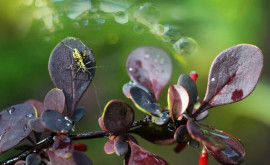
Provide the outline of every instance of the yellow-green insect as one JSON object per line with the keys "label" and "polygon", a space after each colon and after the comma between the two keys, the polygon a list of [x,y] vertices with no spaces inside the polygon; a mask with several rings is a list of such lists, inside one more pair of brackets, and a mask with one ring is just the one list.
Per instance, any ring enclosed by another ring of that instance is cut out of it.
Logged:
{"label": "yellow-green insect", "polygon": [[[72,69],[70,68],[74,65],[78,67],[77,71],[76,72],[73,77],[73,81],[76,77],[77,73],[81,70],[83,73],[88,72],[90,75],[91,77],[91,74],[88,69],[91,69],[92,67],[91,68],[87,68],[86,64],[87,65],[90,64],[92,61],[91,60],[85,63],[85,59],[86,61],[88,57],[86,54],[86,48],[84,49],[84,53],[82,55],[80,52],[77,48],[71,48],[71,47],[67,45],[62,42],[63,44],[64,45],[69,48],[73,50],[73,56],[75,63],[76,64],[72,64],[66,69]],[[85,45],[81,42],[84,46],[85,47]]]}

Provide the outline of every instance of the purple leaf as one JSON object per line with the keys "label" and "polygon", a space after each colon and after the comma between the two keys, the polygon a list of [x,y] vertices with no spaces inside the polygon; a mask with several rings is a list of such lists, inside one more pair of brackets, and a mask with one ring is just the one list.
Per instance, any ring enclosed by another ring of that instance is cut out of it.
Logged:
{"label": "purple leaf", "polygon": [[176,130],[174,135],[174,139],[175,139],[177,143],[184,144],[186,144],[187,143],[189,139],[189,135],[187,130],[186,125],[183,125],[179,126]]}
{"label": "purple leaf", "polygon": [[38,154],[32,153],[33,154],[29,154],[26,158],[26,165],[39,165],[40,161],[41,163],[41,158]]}
{"label": "purple leaf", "polygon": [[102,117],[105,128],[116,135],[123,134],[127,133],[131,126],[132,126],[134,119],[134,113],[132,108],[126,103],[122,101],[118,100],[110,100],[112,101],[108,102],[104,109],[104,111]]}
{"label": "purple leaf", "polygon": [[202,128],[194,121],[190,119],[187,122],[187,129],[191,137],[196,140],[201,142],[206,146],[212,150],[216,152],[217,151],[223,150],[225,147],[224,143],[216,136],[210,131],[207,129]]}
{"label": "purple leaf", "polygon": [[109,140],[105,143],[104,148],[105,153],[110,154],[111,154],[115,152],[114,145],[115,141],[113,140]]}
{"label": "purple leaf", "polygon": [[177,118],[183,114],[186,110],[189,104],[189,95],[185,88],[183,86],[177,85],[172,85],[169,87],[167,99],[168,99],[168,107],[171,117],[174,122],[176,122]]}
{"label": "purple leaf", "polygon": [[132,100],[137,108],[143,112],[147,114],[150,114],[156,116],[161,117],[162,114],[160,110],[161,110],[160,106],[157,104],[155,99],[152,95],[143,89],[139,87],[135,86],[130,88],[130,93]]}
{"label": "purple leaf", "polygon": [[76,122],[79,122],[83,117],[85,113],[85,109],[82,107],[77,107],[74,112],[72,116],[72,120]]}
{"label": "purple leaf", "polygon": [[41,121],[40,117],[38,118],[29,120],[28,124],[31,129],[36,132],[40,133],[49,131],[49,129],[46,129],[48,128],[44,126]]}
{"label": "purple leaf", "polygon": [[163,88],[165,87],[169,80],[171,76],[172,70],[172,64],[170,58],[167,53],[160,49],[155,47],[139,47],[131,52],[127,60],[126,66],[130,77],[133,81],[145,87],[152,93],[155,95],[155,99],[158,100],[160,94]]}
{"label": "purple leaf", "polygon": [[[151,92],[148,92],[150,91],[143,86],[138,84],[131,81],[128,83],[124,84],[122,90],[124,94],[127,98],[132,98],[130,93],[130,89],[133,87],[137,87],[142,89],[146,92],[153,97],[154,97]],[[155,98],[154,99],[155,101]]]}
{"label": "purple leaf", "polygon": [[168,165],[168,163],[166,161],[159,157],[145,150],[139,146],[135,143],[131,141],[128,141],[131,149],[131,153],[128,164],[131,165],[139,164],[140,165]]}
{"label": "purple leaf", "polygon": [[222,52],[217,56],[212,64],[209,75],[208,80],[208,84],[206,94],[203,102],[201,106],[196,113],[197,114],[201,112],[214,106],[216,106],[233,103],[241,100],[248,96],[255,88],[261,73],[263,65],[263,55],[260,49],[255,46],[246,44],[242,44],[227,49]]}
{"label": "purple leaf", "polygon": [[174,133],[173,131],[169,131],[169,129],[167,125],[159,125],[153,124],[149,124],[147,125],[143,125],[139,127],[137,127],[131,130],[130,133],[134,133],[151,142],[155,144],[164,145],[169,145],[175,143],[174,137]]}
{"label": "purple leaf", "polygon": [[32,105],[36,108],[38,115],[38,116],[42,116],[40,115],[44,112],[45,108],[44,110],[44,104],[41,102],[33,99],[29,99],[31,100],[26,100],[28,101],[24,102],[24,104],[28,104]]}
{"label": "purple leaf", "polygon": [[73,127],[72,122],[69,118],[58,112],[53,110],[47,110],[42,114],[41,118],[42,124],[48,129],[52,131],[58,132],[65,133],[69,132],[72,128]]}
{"label": "purple leaf", "polygon": [[83,153],[82,152],[74,151],[73,156],[74,162],[75,160],[76,165],[93,165],[92,161],[90,160],[88,156],[87,156]]}
{"label": "purple leaf", "polygon": [[64,135],[60,135],[58,136],[54,136],[54,142],[52,148],[52,149],[57,156],[60,157],[67,158],[71,156],[74,151],[74,146],[72,141],[73,140],[68,137]]}
{"label": "purple leaf", "polygon": [[189,102],[187,110],[188,113],[191,114],[195,103],[197,102],[197,87],[192,78],[189,76],[185,74],[181,74],[179,77],[177,84],[183,86],[186,90],[189,96]]}
{"label": "purple leaf", "polygon": [[65,104],[65,96],[62,90],[57,88],[55,88],[51,90],[46,94],[44,101],[44,104],[45,110],[51,109],[60,112],[58,113],[62,113],[64,112]]}
{"label": "purple leaf", "polygon": [[124,135],[119,135],[121,136],[117,136],[114,140],[114,145],[115,153],[119,156],[121,156],[127,154],[127,153],[129,150],[129,146],[127,141],[127,137]]}
{"label": "purple leaf", "polygon": [[[53,50],[50,57],[49,62],[49,72],[52,79],[56,87],[62,89],[65,95],[67,108],[67,116],[71,117],[75,108],[84,92],[85,92],[87,88],[90,84],[93,78],[95,71],[95,60],[92,51],[85,43],[78,39],[72,37],[68,37],[60,42]],[[87,69],[80,63],[74,61],[73,52],[76,48],[79,51],[82,57],[86,49],[86,55],[83,61]]]}
{"label": "purple leaf", "polygon": [[13,165],[26,165],[26,161],[22,160],[20,160],[18,161]]}
{"label": "purple leaf", "polygon": [[168,123],[169,119],[170,119],[169,112],[170,111],[167,110],[163,111],[160,117],[152,116],[151,118],[152,122],[158,125],[163,125],[167,123]]}
{"label": "purple leaf", "polygon": [[25,138],[30,134],[32,130],[28,125],[28,121],[37,117],[37,112],[33,107],[32,105],[26,104],[19,104],[10,107],[0,112],[0,154],[8,150],[13,147]]}
{"label": "purple leaf", "polygon": [[99,117],[98,122],[99,125],[102,130],[106,132],[110,132],[105,128],[104,123],[102,117]]}

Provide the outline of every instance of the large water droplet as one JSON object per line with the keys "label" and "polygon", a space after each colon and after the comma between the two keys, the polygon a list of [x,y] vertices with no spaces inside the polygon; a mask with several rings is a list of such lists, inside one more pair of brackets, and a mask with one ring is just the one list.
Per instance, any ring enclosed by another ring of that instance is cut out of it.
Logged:
{"label": "large water droplet", "polygon": [[123,6],[124,4],[114,2],[110,2],[102,0],[104,1],[100,2],[100,10],[107,13],[116,13],[121,11],[125,11],[126,8]]}
{"label": "large water droplet", "polygon": [[120,11],[118,12],[114,15],[114,17],[115,21],[121,24],[124,24],[128,22],[128,17],[127,13]]}
{"label": "large water droplet", "polygon": [[158,23],[159,21],[159,12],[155,7],[154,8],[151,4],[148,3],[144,4],[138,7],[134,13],[134,17],[136,21],[140,23],[149,27],[151,27],[153,25]]}
{"label": "large water droplet", "polygon": [[182,30],[174,26],[166,24],[165,26],[164,24],[164,33],[162,37],[163,40],[167,42],[171,42],[174,43],[182,37],[183,35],[178,31]]}
{"label": "large water droplet", "polygon": [[137,71],[136,68],[130,67],[128,70],[133,73],[135,73]]}
{"label": "large water droplet", "polygon": [[211,78],[211,82],[214,82],[215,80],[215,78]]}
{"label": "large water droplet", "polygon": [[34,115],[31,113],[26,115],[28,118],[32,118]]}
{"label": "large water droplet", "polygon": [[81,15],[83,13],[90,10],[91,8],[91,1],[89,0],[73,0],[68,3],[69,5],[67,8],[67,17],[71,19],[75,19]]}
{"label": "large water droplet", "polygon": [[15,108],[13,107],[9,107],[11,108],[7,109],[7,111],[9,114],[10,116],[15,110]]}
{"label": "large water droplet", "polygon": [[82,26],[88,26],[89,22],[89,20],[87,19],[83,19],[79,21],[79,24]]}
{"label": "large water droplet", "polygon": [[177,53],[179,53],[181,55],[190,55],[194,53],[197,48],[197,44],[196,41],[191,38],[187,37],[184,37],[175,42],[173,46]]}
{"label": "large water droplet", "polygon": [[104,24],[106,22],[105,19],[99,19],[95,21],[97,22],[95,23],[100,24]]}
{"label": "large water droplet", "polygon": [[144,32],[144,27],[140,26],[141,25],[137,25],[135,26],[134,26],[133,30],[139,34],[145,33]]}
{"label": "large water droplet", "polygon": [[163,25],[159,24],[154,24],[151,28],[151,32],[154,34],[161,36],[164,35],[165,31],[165,29]]}

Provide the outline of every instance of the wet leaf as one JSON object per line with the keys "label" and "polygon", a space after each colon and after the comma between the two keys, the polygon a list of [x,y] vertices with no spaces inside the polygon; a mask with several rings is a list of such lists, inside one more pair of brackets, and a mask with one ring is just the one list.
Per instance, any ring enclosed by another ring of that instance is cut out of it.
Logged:
{"label": "wet leaf", "polygon": [[127,98],[132,98],[130,92],[131,87],[137,87],[142,89],[146,92],[148,93],[153,97],[155,97],[151,94],[153,93],[150,93],[148,89],[147,89],[143,86],[136,83],[132,81],[131,81],[128,83],[124,84],[122,90],[124,94]]}
{"label": "wet leaf", "polygon": [[127,154],[128,150],[129,152],[129,147],[126,136],[124,135],[120,136],[122,135],[118,136],[114,139],[115,143],[114,141],[114,147],[115,153],[119,156],[121,156]]}
{"label": "wet leaf", "polygon": [[168,165],[168,163],[166,161],[159,157],[145,150],[139,146],[135,143],[131,141],[128,141],[131,149],[131,153],[128,164],[131,165],[137,164],[144,165]]}
{"label": "wet leaf", "polygon": [[91,165],[93,164],[91,160],[84,154],[78,151],[74,151],[74,152],[71,157],[67,158],[58,157],[55,153],[55,152],[51,150],[46,150],[48,151],[44,151],[48,154],[50,161],[50,163],[53,165]]}
{"label": "wet leaf", "polygon": [[224,143],[216,136],[210,131],[208,129],[202,128],[195,122],[194,121],[190,119],[187,123],[187,129],[191,137],[196,140],[201,142],[206,146],[210,148],[214,151],[216,152],[217,151],[223,150],[225,147]]}
{"label": "wet leaf", "polygon": [[44,101],[44,104],[45,110],[51,109],[60,112],[58,113],[62,113],[64,112],[65,104],[65,96],[62,90],[57,88],[55,88],[51,90],[46,94]]}
{"label": "wet leaf", "polygon": [[52,131],[58,132],[65,133],[69,132],[72,128],[73,127],[72,122],[69,118],[58,112],[53,110],[47,110],[42,114],[41,118],[42,124],[48,129]]}
{"label": "wet leaf", "polygon": [[151,142],[155,144],[163,145],[167,145],[175,143],[174,136],[174,132],[169,130],[168,126],[166,125],[159,125],[153,124],[149,124],[147,125],[143,125],[139,127],[133,128],[135,129],[130,130],[130,133],[134,133]]}
{"label": "wet leaf", "polygon": [[49,131],[49,129],[46,129],[48,128],[44,126],[41,121],[40,117],[38,118],[29,120],[28,124],[31,129],[36,132],[40,133]]}
{"label": "wet leaf", "polygon": [[244,159],[245,153],[243,145],[240,140],[227,133],[213,128],[208,126],[206,127],[204,123],[202,127],[202,124],[201,127],[208,131],[211,134],[221,141],[222,141],[225,146],[225,148],[224,149],[219,151],[215,151],[210,147],[205,145],[205,147],[208,153],[215,159],[222,164],[240,164]]}
{"label": "wet leaf", "polygon": [[161,116],[160,117],[152,116],[151,121],[152,119],[152,122],[158,125],[163,125],[167,123],[168,123],[169,119],[170,119],[169,115],[169,111],[163,111]]}
{"label": "wet leaf", "polygon": [[208,79],[208,83],[207,90],[203,103],[199,109],[197,113],[199,113],[214,106],[216,106],[233,103],[241,100],[248,96],[255,88],[261,73],[263,65],[263,56],[261,50],[255,46],[246,44],[242,44],[227,49],[222,52],[217,56],[212,64],[209,75]]}
{"label": "wet leaf", "polygon": [[41,115],[45,109],[44,108],[44,104],[42,102],[32,99],[28,100],[24,103],[26,104],[29,104],[34,106],[36,108],[38,115],[38,116],[42,116]]}
{"label": "wet leaf", "polygon": [[150,114],[156,116],[161,117],[162,114],[160,110],[161,110],[160,106],[157,104],[155,99],[152,95],[141,88],[135,86],[130,89],[130,93],[132,98],[132,100],[137,108],[143,112],[147,114]]}
{"label": "wet leaf", "polygon": [[177,118],[183,114],[186,110],[189,104],[189,95],[185,88],[183,86],[177,85],[172,85],[169,87],[167,99],[168,99],[168,107],[171,117],[174,122],[176,122]]}
{"label": "wet leaf", "polygon": [[108,102],[104,109],[104,111],[102,117],[105,128],[111,132],[117,135],[127,133],[131,126],[132,126],[134,119],[134,112],[132,108],[126,103],[122,101],[118,100],[110,100],[112,101]]}
{"label": "wet leaf", "polygon": [[183,125],[179,126],[176,130],[174,135],[174,139],[175,139],[177,143],[184,144],[186,144],[187,143],[189,139],[189,135],[187,130],[186,125]]}
{"label": "wet leaf", "polygon": [[109,140],[105,143],[104,148],[105,153],[109,154],[113,154],[115,152],[114,145],[114,140]]}
{"label": "wet leaf", "polygon": [[126,66],[130,77],[133,81],[145,87],[152,93],[155,95],[155,99],[158,100],[160,94],[163,88],[165,87],[169,80],[171,76],[172,70],[172,64],[170,58],[167,53],[160,49],[155,47],[139,47],[131,52],[127,60]]}
{"label": "wet leaf", "polygon": [[187,110],[188,113],[191,114],[195,103],[197,102],[197,87],[195,83],[191,77],[185,74],[181,74],[178,80],[178,83],[176,84],[183,86],[186,90],[188,92],[189,98],[189,102]]}
{"label": "wet leaf", "polygon": [[[49,62],[49,72],[52,79],[56,87],[62,89],[64,92],[66,100],[66,103],[68,111],[67,116],[71,117],[73,112],[81,97],[87,88],[90,84],[93,78],[95,71],[95,59],[93,55],[92,50],[84,43],[80,40],[72,37],[68,37],[60,42],[53,50],[50,57]],[[74,60],[73,53],[74,49],[77,49],[82,56],[86,49],[86,58],[83,60],[84,64],[89,63],[85,66],[88,68],[85,72],[82,68],[80,70],[77,64]]]}
{"label": "wet leaf", "polygon": [[37,112],[33,107],[32,105],[26,104],[19,104],[10,107],[0,112],[0,154],[8,150],[13,147],[25,138],[30,134],[32,130],[28,125],[28,121],[37,117]]}
{"label": "wet leaf", "polygon": [[41,163],[41,158],[38,154],[32,153],[33,154],[29,154],[26,158],[26,165],[39,165],[40,161]]}
{"label": "wet leaf", "polygon": [[52,146],[52,149],[56,155],[60,157],[67,158],[71,156],[74,151],[74,146],[72,141],[73,140],[68,137],[64,135],[60,135],[58,136],[54,136],[54,142]]}
{"label": "wet leaf", "polygon": [[76,122],[79,122],[83,117],[85,113],[85,108],[83,107],[80,107],[76,108],[72,116],[72,120]]}

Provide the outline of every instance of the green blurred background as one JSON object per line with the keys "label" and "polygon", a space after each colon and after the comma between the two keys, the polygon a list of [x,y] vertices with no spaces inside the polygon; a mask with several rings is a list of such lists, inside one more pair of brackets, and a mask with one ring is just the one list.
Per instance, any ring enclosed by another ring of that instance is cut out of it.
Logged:
{"label": "green blurred background", "polygon": [[[218,129],[228,132],[241,139],[245,145],[246,155],[245,165],[252,165],[256,164],[265,165],[270,164],[270,108],[269,94],[270,90],[270,67],[269,63],[270,43],[270,0],[264,0],[200,0],[172,0],[168,1],[162,0],[136,1],[114,0],[113,3],[124,7],[128,1],[132,9],[145,2],[149,2],[159,10],[159,23],[163,25],[169,24],[175,27],[181,35],[193,38],[198,44],[198,50],[192,55],[181,56],[183,60],[179,60],[173,49],[172,44],[163,40],[158,34],[151,33],[151,28],[141,25],[129,14],[129,22],[122,24],[114,22],[113,13],[105,13],[99,10],[99,5],[107,0],[91,0],[91,11],[82,13],[78,18],[68,18],[68,11],[78,1],[56,0],[18,0],[8,1],[0,0],[0,110],[12,105],[21,103],[30,98],[42,101],[47,91],[54,87],[48,73],[48,61],[51,51],[58,42],[69,36],[77,37],[83,40],[92,48],[96,58],[97,66],[94,82],[86,92],[79,104],[87,108],[87,115],[77,126],[77,132],[82,132],[100,130],[97,121],[105,104],[112,99],[124,100],[132,105],[131,101],[125,98],[122,92],[122,85],[129,81],[125,65],[125,61],[129,53],[138,46],[157,46],[168,52],[172,58],[174,66],[172,78],[169,84],[175,84],[181,73],[188,73],[193,70],[197,71],[199,75],[197,82],[200,97],[203,98],[206,90],[208,72],[212,62],[216,55],[223,50],[237,44],[246,43],[257,45],[262,51],[265,57],[264,68],[261,78],[254,92],[247,98],[241,102],[212,109],[208,118],[204,121]],[[157,146],[137,137],[142,147],[162,157],[173,165],[179,164],[192,165],[197,164],[201,151],[188,147],[179,154],[174,153],[173,146]],[[103,150],[105,139],[83,141],[88,145],[87,155],[93,160],[94,164],[122,164],[123,157],[119,157],[115,155],[106,155]],[[162,106],[166,106],[167,87],[162,93],[159,101]],[[0,156],[0,160],[5,159],[15,153],[9,152]],[[215,160],[210,159],[210,164],[218,164]],[[137,110],[135,115],[142,116]],[[80,8],[86,8],[82,4]]]}

